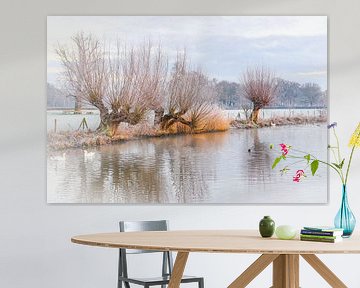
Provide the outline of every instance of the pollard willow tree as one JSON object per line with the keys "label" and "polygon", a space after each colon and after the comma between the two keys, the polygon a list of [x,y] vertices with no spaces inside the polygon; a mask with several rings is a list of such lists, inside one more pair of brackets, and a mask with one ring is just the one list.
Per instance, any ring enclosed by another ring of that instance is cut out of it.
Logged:
{"label": "pollard willow tree", "polygon": [[253,108],[250,116],[250,120],[256,124],[258,123],[260,110],[273,102],[276,96],[277,92],[277,82],[276,78],[272,72],[269,69],[262,67],[258,68],[248,68],[243,75],[242,80],[242,92],[245,98],[252,102]]}
{"label": "pollard willow tree", "polygon": [[68,91],[83,101],[95,107],[100,111],[100,124],[97,131],[105,131],[113,136],[121,122],[133,125],[140,123],[151,108],[159,106],[159,99],[164,90],[167,74],[167,62],[160,48],[154,49],[149,41],[136,48],[127,48],[118,41],[115,49],[105,50],[100,41],[90,34],[86,35],[80,33],[72,37],[72,47],[59,46],[56,50],[64,69],[63,75]]}
{"label": "pollard willow tree", "polygon": [[153,48],[150,42],[139,47],[128,50],[124,48],[120,49],[118,44],[117,54],[114,59],[109,59],[109,83],[107,91],[111,111],[116,111],[119,117],[114,119],[116,128],[122,121],[134,125],[140,123],[151,109],[155,111],[162,101],[162,96],[164,92],[167,76],[167,61],[160,48]]}
{"label": "pollard willow tree", "polygon": [[206,76],[200,69],[192,70],[189,63],[188,64],[186,53],[177,53],[177,59],[171,72],[169,81],[167,82],[165,99],[166,107],[163,108],[164,113],[160,120],[160,125],[161,129],[166,130],[177,123],[187,126],[192,131],[202,131],[206,125],[206,120],[210,113],[214,109],[215,95],[215,88]]}
{"label": "pollard willow tree", "polygon": [[96,107],[100,112],[100,124],[97,131],[107,131],[111,136],[115,134],[120,123],[127,123],[133,125],[140,123],[150,111],[154,111],[154,127],[168,131],[174,124],[179,123],[188,127],[192,131],[201,131],[206,125],[207,118],[214,109],[215,95],[214,85],[200,69],[192,70],[187,60],[186,53],[178,53],[174,66],[170,74],[168,70],[167,60],[160,47],[153,48],[150,42],[145,43],[135,48],[130,48],[117,42],[116,48],[109,46],[108,50],[104,49],[99,40],[92,36],[80,33],[72,37],[72,47],[59,46],[56,51],[64,68],[64,80],[70,93],[82,101]]}

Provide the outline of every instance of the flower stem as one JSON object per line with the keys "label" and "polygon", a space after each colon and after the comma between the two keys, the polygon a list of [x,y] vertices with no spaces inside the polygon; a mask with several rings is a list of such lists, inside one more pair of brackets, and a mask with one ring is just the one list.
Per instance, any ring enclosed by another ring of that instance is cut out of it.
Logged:
{"label": "flower stem", "polygon": [[348,180],[348,178],[350,167],[352,160],[355,149],[356,146],[354,145],[351,151],[350,157],[349,160],[347,167],[346,176],[345,175],[345,180],[344,184],[346,185]]}
{"label": "flower stem", "polygon": [[336,132],[335,127],[333,127],[333,132],[336,139],[337,144],[338,160],[339,163],[337,164],[340,164],[342,160],[341,160],[342,158],[341,157],[340,150],[339,139]]}
{"label": "flower stem", "polygon": [[349,160],[347,167],[346,176],[345,175],[345,180],[344,184],[346,185],[347,184],[349,172],[352,160],[356,145],[357,142],[360,137],[360,132],[359,132],[355,140],[355,142],[352,148]]}
{"label": "flower stem", "polygon": [[339,171],[341,175],[341,179],[343,184],[347,184],[346,183],[344,180],[344,176],[341,163],[342,161],[341,153],[340,152],[340,148],[339,139],[336,132],[335,127],[333,127],[333,132],[336,139],[337,145],[338,159],[337,164],[340,165],[341,165]]}

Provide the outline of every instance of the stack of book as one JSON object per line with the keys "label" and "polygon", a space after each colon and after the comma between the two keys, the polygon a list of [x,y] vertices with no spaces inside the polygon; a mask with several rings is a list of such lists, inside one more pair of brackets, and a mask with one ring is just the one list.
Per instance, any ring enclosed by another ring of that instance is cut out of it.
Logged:
{"label": "stack of book", "polygon": [[339,228],[329,227],[304,227],[301,231],[300,235],[300,239],[303,241],[311,241],[322,242],[335,243],[341,241],[342,241],[343,229]]}

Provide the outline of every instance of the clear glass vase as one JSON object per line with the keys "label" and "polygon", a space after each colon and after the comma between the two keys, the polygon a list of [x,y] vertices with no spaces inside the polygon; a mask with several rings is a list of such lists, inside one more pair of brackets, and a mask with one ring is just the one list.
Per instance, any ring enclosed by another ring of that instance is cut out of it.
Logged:
{"label": "clear glass vase", "polygon": [[342,197],[341,206],[335,218],[334,223],[335,227],[344,229],[343,233],[343,237],[350,237],[352,234],[354,230],[356,224],[356,220],[354,215],[351,210],[348,203],[347,190],[347,189],[346,185],[343,185],[342,190]]}

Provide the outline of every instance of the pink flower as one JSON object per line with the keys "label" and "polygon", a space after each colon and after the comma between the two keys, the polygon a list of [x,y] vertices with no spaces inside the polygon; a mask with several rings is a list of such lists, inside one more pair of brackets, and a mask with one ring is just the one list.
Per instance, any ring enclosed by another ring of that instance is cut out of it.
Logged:
{"label": "pink flower", "polygon": [[289,148],[286,144],[282,143],[280,144],[279,144],[281,148],[282,154],[284,156],[286,156],[288,154],[289,150]]}
{"label": "pink flower", "polygon": [[305,177],[305,175],[304,170],[297,170],[295,176],[293,177],[293,181],[296,182],[300,182],[301,178],[304,177]]}

